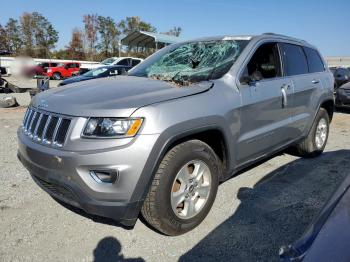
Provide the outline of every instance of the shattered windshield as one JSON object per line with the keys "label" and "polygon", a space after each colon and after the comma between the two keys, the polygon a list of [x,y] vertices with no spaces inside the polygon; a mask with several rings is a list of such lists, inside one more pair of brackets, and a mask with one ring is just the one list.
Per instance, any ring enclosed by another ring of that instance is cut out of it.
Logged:
{"label": "shattered windshield", "polygon": [[248,42],[247,40],[216,40],[214,41],[203,41],[177,44],[169,46],[161,50],[149,58],[129,72],[129,75],[134,76],[145,77],[167,81],[171,81],[180,85],[187,85],[191,83],[196,82],[219,78],[226,73],[237,59]]}

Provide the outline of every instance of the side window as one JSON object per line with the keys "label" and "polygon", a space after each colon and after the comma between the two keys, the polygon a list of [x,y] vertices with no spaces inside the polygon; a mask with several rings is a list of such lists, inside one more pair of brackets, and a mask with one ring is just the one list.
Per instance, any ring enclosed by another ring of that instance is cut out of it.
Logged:
{"label": "side window", "polygon": [[116,64],[119,65],[129,66],[129,59],[123,59]]}
{"label": "side window", "polygon": [[304,50],[306,54],[308,62],[309,67],[309,71],[310,73],[321,72],[325,70],[325,67],[321,58],[319,54],[316,50],[313,49],[308,47],[304,47]]}
{"label": "side window", "polygon": [[309,73],[308,72],[308,66],[305,54],[301,46],[290,44],[282,43],[281,46],[282,46],[282,50],[284,66],[284,75],[286,76],[290,76]]}
{"label": "side window", "polygon": [[267,43],[261,45],[255,52],[248,64],[246,70],[245,68],[244,74],[254,81],[260,81],[258,80],[273,78],[281,76],[281,65],[279,55],[278,48],[276,43]]}
{"label": "side window", "polygon": [[132,59],[132,67],[133,67],[140,63],[141,61],[137,59]]}

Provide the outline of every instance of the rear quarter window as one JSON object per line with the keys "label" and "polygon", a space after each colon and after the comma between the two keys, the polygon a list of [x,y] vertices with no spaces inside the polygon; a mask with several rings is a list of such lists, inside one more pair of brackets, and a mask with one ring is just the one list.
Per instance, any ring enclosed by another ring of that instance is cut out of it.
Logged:
{"label": "rear quarter window", "polygon": [[321,58],[318,52],[314,49],[308,47],[304,47],[304,50],[307,57],[308,62],[309,70],[310,73],[321,72],[325,70],[325,67]]}
{"label": "rear quarter window", "polygon": [[282,50],[283,63],[284,71],[284,75],[286,76],[290,76],[303,74],[307,74],[308,72],[308,66],[306,57],[302,47],[298,45],[283,43],[281,44]]}

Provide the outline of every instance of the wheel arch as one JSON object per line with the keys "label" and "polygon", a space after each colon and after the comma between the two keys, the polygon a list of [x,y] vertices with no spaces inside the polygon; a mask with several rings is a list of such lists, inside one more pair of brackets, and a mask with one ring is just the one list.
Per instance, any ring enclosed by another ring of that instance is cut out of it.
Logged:
{"label": "wheel arch", "polygon": [[327,112],[329,117],[330,122],[331,122],[333,117],[335,106],[334,100],[330,99],[324,101],[320,104],[320,108],[324,108]]}
{"label": "wheel arch", "polygon": [[[143,169],[136,187],[132,196],[132,201],[139,201],[143,202],[147,194],[157,169],[164,156],[170,149],[179,144],[186,141],[196,139],[202,141],[210,146],[218,156],[224,165],[225,170],[229,170],[228,167],[230,167],[231,161],[229,143],[226,133],[219,125],[207,125],[185,130],[187,131],[175,132],[179,129],[175,127],[162,133],[159,137],[152,150]],[[224,175],[220,178],[220,180],[224,180]]]}

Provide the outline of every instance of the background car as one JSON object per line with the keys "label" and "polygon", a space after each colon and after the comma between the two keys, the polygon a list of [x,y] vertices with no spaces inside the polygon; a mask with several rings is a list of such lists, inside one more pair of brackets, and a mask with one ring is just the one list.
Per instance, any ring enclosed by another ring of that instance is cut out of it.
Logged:
{"label": "background car", "polygon": [[50,67],[57,67],[58,65],[58,63],[47,62],[43,62],[36,65],[25,68],[24,73],[24,75],[28,77],[32,77],[36,75],[43,75],[45,70],[46,69]]}
{"label": "background car", "polygon": [[86,66],[82,66],[80,69],[80,74],[82,74],[90,70],[104,66],[109,65],[119,65],[132,68],[144,60],[140,58],[128,57],[111,57],[104,60],[100,63]]}
{"label": "background car", "polygon": [[337,107],[350,107],[350,82],[348,82],[338,87],[335,91],[335,102]]}
{"label": "background car", "polygon": [[71,77],[74,73],[79,71],[80,67],[80,63],[76,62],[70,62],[66,63],[60,63],[55,67],[48,67],[48,68],[44,70],[44,75],[56,80],[59,80],[63,78]]}
{"label": "background car", "polygon": [[[335,80],[335,84],[334,89],[336,89],[340,87],[342,85],[350,81],[350,71],[348,68],[340,67],[333,70],[331,69],[330,69],[333,73]],[[332,71],[334,70],[334,72]]]}
{"label": "background car", "polygon": [[77,76],[64,80],[57,85],[61,86],[77,82],[89,80],[99,78],[101,78],[113,76],[125,74],[130,68],[131,67],[128,67],[116,65],[117,66],[106,66],[97,68],[89,71],[81,75]]}

